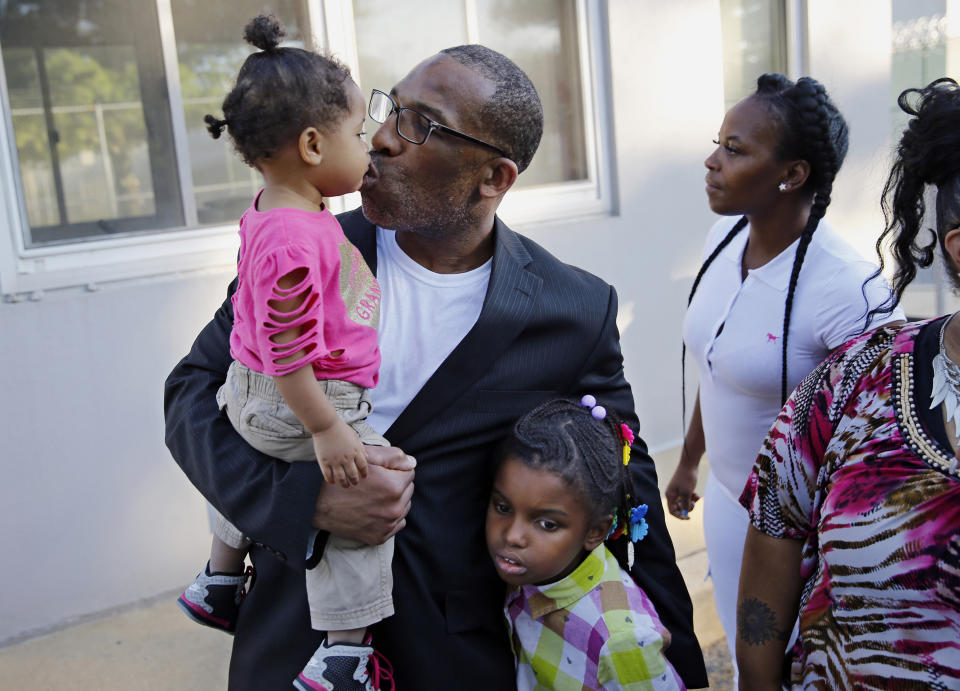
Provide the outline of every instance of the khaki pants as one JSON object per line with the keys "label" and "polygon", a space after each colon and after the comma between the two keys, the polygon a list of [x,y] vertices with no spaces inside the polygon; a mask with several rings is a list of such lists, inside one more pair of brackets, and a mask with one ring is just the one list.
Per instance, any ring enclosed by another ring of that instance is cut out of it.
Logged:
{"label": "khaki pants", "polygon": [[[312,626],[315,630],[336,631],[366,627],[393,614],[392,575],[393,539],[375,546],[330,535],[321,560],[315,568],[306,571],[306,584]],[[251,370],[235,360],[229,368],[226,381],[217,394],[217,401],[237,431],[251,446],[268,455],[289,462],[317,462],[310,434],[283,400],[271,376]],[[365,420],[372,409],[368,390],[353,383],[337,380],[318,381],[340,417],[356,431],[364,445],[390,446]],[[240,531],[215,510],[212,525],[214,534],[230,546],[243,549],[248,543]]]}

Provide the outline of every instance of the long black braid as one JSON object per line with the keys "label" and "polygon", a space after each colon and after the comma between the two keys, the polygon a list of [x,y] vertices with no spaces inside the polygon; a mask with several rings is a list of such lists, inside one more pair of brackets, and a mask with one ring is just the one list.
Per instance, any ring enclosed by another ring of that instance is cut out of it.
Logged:
{"label": "long black braid", "polygon": [[[891,312],[899,302],[904,291],[915,277],[919,268],[930,267],[938,241],[943,251],[945,234],[960,225],[960,88],[954,79],[941,78],[920,89],[906,89],[898,98],[898,106],[911,117],[897,147],[895,160],[883,190],[882,204],[885,220],[885,228],[876,244],[880,267],[868,280],[880,274],[884,265],[884,245],[889,241],[896,268],[892,280],[892,294],[885,302],[872,310],[870,314]],[[931,229],[928,243],[918,239],[926,209],[924,195],[928,183],[936,186],[936,231]],[[947,271],[954,289],[960,291],[960,282],[955,271]]]}
{"label": "long black braid", "polygon": [[597,523],[609,516],[615,516],[620,525],[626,525],[633,489],[629,471],[623,462],[623,439],[621,428],[622,421],[614,411],[608,409],[604,419],[598,420],[591,415],[591,410],[570,399],[553,399],[537,407],[520,418],[502,444],[498,456],[499,463],[508,458],[515,458],[523,462],[527,467],[546,470],[559,476],[580,494],[589,510],[591,523]]}
{"label": "long black braid", "polygon": [[[793,299],[804,258],[815,231],[831,200],[833,182],[846,155],[848,144],[848,129],[845,121],[819,82],[809,77],[802,77],[795,83],[780,74],[765,74],[758,78],[758,88],[753,96],[766,106],[774,120],[779,134],[779,140],[775,153],[782,160],[806,160],[811,168],[802,191],[812,195],[813,201],[807,221],[800,237],[793,264],[784,311],[781,368],[781,403],[785,403],[788,392],[787,351]],[[746,218],[741,218],[703,265],[699,271],[688,301],[689,306],[701,277],[718,254],[746,224]]]}

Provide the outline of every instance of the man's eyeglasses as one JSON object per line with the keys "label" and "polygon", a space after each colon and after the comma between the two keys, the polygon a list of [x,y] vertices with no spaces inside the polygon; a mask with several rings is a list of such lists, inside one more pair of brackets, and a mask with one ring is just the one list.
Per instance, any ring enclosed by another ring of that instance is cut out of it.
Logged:
{"label": "man's eyeglasses", "polygon": [[441,131],[474,143],[490,148],[505,157],[509,158],[508,154],[498,147],[435,121],[418,111],[408,107],[399,106],[390,95],[374,88],[369,102],[368,113],[371,119],[378,123],[384,123],[392,114],[397,113],[396,125],[398,135],[405,140],[418,145],[424,144],[435,130]]}

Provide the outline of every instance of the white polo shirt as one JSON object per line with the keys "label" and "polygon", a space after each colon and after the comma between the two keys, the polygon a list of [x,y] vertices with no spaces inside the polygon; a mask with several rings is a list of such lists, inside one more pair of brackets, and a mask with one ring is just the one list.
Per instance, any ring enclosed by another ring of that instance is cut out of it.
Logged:
{"label": "white polo shirt", "polygon": [[[766,435],[780,410],[783,315],[791,271],[799,239],[762,267],[750,270],[741,282],[741,261],[750,231],[748,224],[720,253],[703,276],[684,320],[684,342],[699,371],[699,393],[707,455],[716,478],[734,499],[739,496]],[[865,313],[885,300],[891,291],[882,276],[870,282],[863,292],[863,283],[877,269],[837,234],[825,221],[821,221],[807,250],[794,295],[788,346],[788,393],[836,347],[865,330]],[[714,224],[708,235],[704,251],[705,260],[740,217],[724,217]],[[899,305],[891,314],[875,317],[869,328],[905,317]]]}

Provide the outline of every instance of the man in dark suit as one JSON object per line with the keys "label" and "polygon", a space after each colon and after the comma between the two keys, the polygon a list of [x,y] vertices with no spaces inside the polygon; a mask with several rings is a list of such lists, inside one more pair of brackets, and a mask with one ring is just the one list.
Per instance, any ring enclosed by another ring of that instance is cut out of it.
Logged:
{"label": "man in dark suit", "polygon": [[[440,277],[488,269],[490,275],[473,296],[478,315],[459,327],[451,353],[442,353],[413,391],[393,390],[385,404],[389,428],[381,430],[395,447],[369,449],[369,477],[350,489],[324,484],[316,464],[277,462],[247,447],[217,408],[215,396],[230,362],[229,345],[232,311],[229,298],[168,378],[166,390],[167,442],[179,465],[202,493],[252,540],[251,557],[258,575],[241,608],[230,668],[230,689],[286,689],[324,637],[310,628],[303,574],[308,543],[316,560],[329,532],[374,543],[396,534],[394,616],[373,627],[374,645],[393,663],[397,687],[404,691],[513,689],[515,670],[502,616],[505,587],[497,579],[485,546],[483,520],[490,490],[492,451],[515,418],[550,397],[592,394],[638,430],[633,398],[623,374],[613,288],[594,276],[558,261],[538,245],[508,229],[494,214],[502,198],[531,159],[543,131],[540,101],[525,74],[504,56],[477,45],[446,50],[420,64],[386,96],[376,95],[379,119],[386,120],[372,139],[372,166],[362,188],[363,208],[339,217],[344,229],[381,280],[387,263],[385,237],[422,273]],[[649,504],[650,534],[638,544],[633,575],[653,601],[673,640],[666,654],[690,687],[707,685],[702,656],[692,629],[692,609],[664,523],[654,466],[638,436],[631,462],[638,500]],[[384,285],[381,323],[390,318],[415,331],[427,352],[448,326],[426,310],[414,316],[390,309],[408,298]],[[382,331],[383,378],[424,367],[410,342],[391,343]],[[417,459],[415,486],[412,470],[391,470],[376,464],[407,453]]]}

